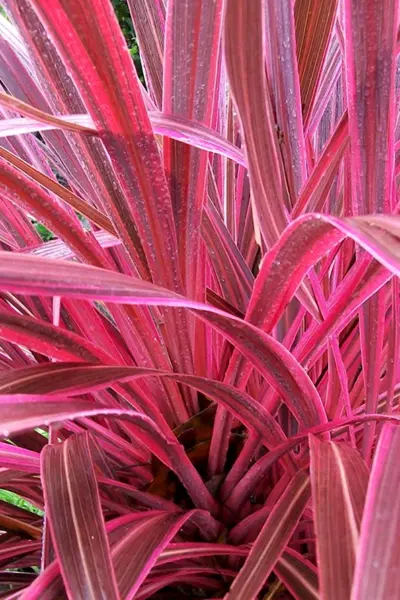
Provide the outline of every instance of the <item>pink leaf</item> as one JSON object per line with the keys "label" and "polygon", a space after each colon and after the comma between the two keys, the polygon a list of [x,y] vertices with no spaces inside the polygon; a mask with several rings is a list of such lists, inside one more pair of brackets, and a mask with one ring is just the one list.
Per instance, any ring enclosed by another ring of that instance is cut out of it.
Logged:
{"label": "pink leaf", "polygon": [[163,68],[164,46],[165,12],[165,8],[163,0],[128,0],[128,5],[131,13],[135,31],[138,39],[141,60],[144,66],[144,71],[147,84],[151,95],[158,108],[161,108],[162,102]]}
{"label": "pink leaf", "polygon": [[145,516],[128,530],[112,548],[112,558],[120,593],[123,598],[130,600],[134,598],[138,590],[160,555],[171,539],[177,534],[179,530],[195,511],[184,513],[165,513],[149,518]]}
{"label": "pink leaf", "polygon": [[[347,0],[344,5],[346,33],[345,39],[346,55],[346,70],[348,94],[349,131],[352,139],[351,166],[351,181],[352,203],[355,214],[361,214],[391,211],[394,205],[392,180],[394,169],[394,134],[396,105],[395,98],[395,81],[396,59],[395,49],[399,9],[398,1],[388,0],[384,3],[363,0],[356,5]],[[382,317],[385,311],[385,294],[383,290],[368,302],[362,310],[361,321],[362,358],[366,398],[366,411],[375,413],[380,374],[375,365],[380,364],[383,345]],[[372,425],[367,425],[363,442],[364,454],[369,460],[372,446],[374,430]],[[368,40],[361,32],[368,30]]]}
{"label": "pink leaf", "polygon": [[[169,195],[158,151],[133,64],[110,3],[103,0],[93,0],[83,3],[79,0],[53,0],[46,2],[38,0],[34,4],[63,59],[72,72],[78,89],[109,153],[115,170],[125,193],[126,210],[134,216],[155,282],[180,290],[180,286],[176,260],[176,238]],[[167,254],[171,259],[161,268],[162,259]],[[144,209],[138,210],[138,197]]]}
{"label": "pink leaf", "polygon": [[40,469],[40,455],[36,452],[13,445],[8,443],[0,442],[0,466],[3,467],[14,468],[29,473],[38,473]]}
{"label": "pink leaf", "polygon": [[70,419],[81,418],[101,415],[125,419],[135,425],[134,437],[141,443],[145,445],[165,464],[175,471],[198,507],[216,513],[216,503],[205,486],[199,474],[193,466],[186,454],[183,447],[178,443],[171,431],[166,428],[162,431],[148,416],[131,410],[114,408],[105,408],[86,400],[67,400],[61,397],[49,396],[21,395],[5,395],[0,397],[1,410],[0,427],[0,436],[7,437],[15,433],[35,428],[43,424],[47,425]]}
{"label": "pink leaf", "polygon": [[307,159],[303,126],[301,97],[296,50],[294,8],[292,0],[272,0],[266,4],[266,15],[267,59],[270,70],[270,85],[274,97],[277,114],[277,124],[283,137],[281,141],[284,164],[291,200],[290,204],[293,205],[306,180],[307,172]]}
{"label": "pink leaf", "polygon": [[[112,224],[105,215],[93,207],[69,190],[59,184],[54,180],[35,169],[4,148],[0,148],[0,155],[7,161],[19,169],[47,189],[55,194],[63,200],[70,206],[82,214],[112,235],[117,234]],[[59,227],[48,217],[48,221],[50,225],[54,230],[58,229],[60,231]],[[43,212],[38,211],[40,218],[44,218]],[[21,192],[22,184],[20,188]]]}
{"label": "pink leaf", "polygon": [[[163,112],[178,117],[182,117],[210,126],[218,88],[218,73],[223,0],[170,0],[167,6],[164,59]],[[201,221],[206,189],[208,166],[208,155],[165,137],[163,147],[164,168],[168,176],[171,196],[174,208],[179,255],[185,291],[189,298],[203,299],[197,293]]]}
{"label": "pink leaf", "polygon": [[[154,133],[174,139],[183,143],[227,157],[244,166],[245,162],[242,152],[219,133],[200,123],[177,115],[166,115],[160,112],[149,112],[149,116]],[[34,132],[41,132],[59,128],[68,131],[75,131],[77,126],[84,128],[82,133],[89,131],[94,135],[99,134],[90,116],[85,114],[78,114],[55,117],[28,105],[24,105],[24,113],[33,115],[37,118],[16,118],[0,120],[0,138]],[[16,108],[21,106],[19,101],[11,97],[7,97],[7,103],[15,102]],[[0,95],[0,104],[2,99]]]}
{"label": "pink leaf", "polygon": [[42,455],[42,477],[46,510],[56,551],[60,562],[61,571],[68,594],[77,600],[89,597],[109,599],[119,599],[114,571],[112,565],[101,507],[89,445],[89,435],[70,437],[63,444],[47,446]]}
{"label": "pink leaf", "polygon": [[310,436],[312,497],[315,519],[318,564],[320,576],[321,596],[324,600],[335,600],[339,598],[350,598],[360,527],[369,475],[366,465],[358,451],[344,444],[319,441],[317,437]]}
{"label": "pink leaf", "polygon": [[[12,272],[4,252],[3,261],[0,253],[0,287],[29,290],[40,289],[40,294],[45,294],[86,298],[101,298],[138,304],[176,306],[184,306],[192,309],[236,344],[243,354],[251,359],[254,365],[279,391],[299,421],[310,425],[327,419],[319,396],[310,379],[284,347],[271,337],[264,334],[254,326],[210,306],[194,302],[151,284],[115,273],[72,263],[64,262],[62,275],[60,276],[60,261],[53,261],[50,271],[50,261],[26,255],[14,258]],[[47,271],[44,276],[43,268],[45,263]]]}
{"label": "pink leaf", "polygon": [[304,471],[299,471],[292,480],[280,499],[273,508],[259,535],[254,543],[246,561],[232,585],[227,595],[225,596],[226,600],[243,600],[256,597],[261,588],[277,562],[290,538],[305,508],[310,496],[309,478]]}
{"label": "pink leaf", "polygon": [[300,554],[292,549],[287,548],[283,553],[274,568],[275,573],[285,586],[293,595],[296,600],[320,600],[320,596],[318,588],[318,580],[317,571],[314,565]]}
{"label": "pink leaf", "polygon": [[[159,152],[132,60],[109,0],[90,0],[84,3],[79,0],[53,0],[49,3],[37,0],[34,5],[63,60],[71,73],[89,113],[93,119],[108,153],[114,170],[123,193],[118,208],[120,218],[133,224],[130,229],[138,232],[154,282],[178,292],[182,291],[182,279],[178,260],[177,241],[171,200]],[[170,335],[177,336],[179,343],[168,346],[171,357],[182,371],[193,372],[193,363],[188,331],[185,315],[180,311],[165,311],[164,315]],[[129,232],[129,243],[135,245],[135,241]]]}
{"label": "pink leaf", "polygon": [[308,122],[316,92],[320,74],[322,68],[337,10],[337,0],[296,0],[295,6],[296,35],[299,70],[304,122]]}
{"label": "pink leaf", "polygon": [[252,203],[264,243],[269,248],[275,243],[287,223],[287,216],[285,212],[285,191],[283,168],[279,152],[272,103],[265,76],[265,59],[264,55],[262,1],[258,0],[247,2],[240,0],[227,0],[225,9],[224,42],[225,59],[231,90],[239,112],[243,130],[247,160],[252,188]]}
{"label": "pink leaf", "polygon": [[369,596],[377,600],[383,600],[387,598],[396,598],[400,592],[400,577],[397,569],[398,559],[396,547],[399,536],[400,482],[400,472],[398,462],[398,458],[400,450],[400,429],[397,425],[387,423],[383,427],[375,455],[368,487],[358,549],[351,600],[362,600]]}
{"label": "pink leaf", "polygon": [[394,167],[395,81],[396,56],[395,47],[400,4],[394,0],[385,0],[384,4],[379,0],[362,0],[356,3],[346,0],[344,4],[346,33],[345,37],[346,53],[346,70],[348,93],[349,130],[352,141],[351,161],[352,165],[352,198],[355,214],[386,212],[391,209],[392,180]]}

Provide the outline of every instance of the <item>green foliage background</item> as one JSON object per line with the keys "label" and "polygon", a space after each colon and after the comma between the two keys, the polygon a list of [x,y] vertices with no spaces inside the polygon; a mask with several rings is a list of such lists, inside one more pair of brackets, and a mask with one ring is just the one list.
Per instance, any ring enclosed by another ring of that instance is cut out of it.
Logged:
{"label": "green foliage background", "polygon": [[144,84],[143,72],[139,54],[139,50],[133,25],[126,0],[112,0],[115,12],[126,40],[129,49],[134,61],[136,69],[141,80]]}

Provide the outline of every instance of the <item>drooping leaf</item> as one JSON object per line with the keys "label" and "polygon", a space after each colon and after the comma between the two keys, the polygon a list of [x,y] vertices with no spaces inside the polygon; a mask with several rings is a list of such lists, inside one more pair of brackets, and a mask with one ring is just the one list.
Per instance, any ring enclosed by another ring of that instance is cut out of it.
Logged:
{"label": "drooping leaf", "polygon": [[[203,150],[208,150],[229,158],[245,167],[245,160],[242,152],[219,133],[201,123],[187,119],[183,116],[169,115],[154,111],[148,113],[154,133],[168,137]],[[59,128],[66,131],[73,131],[81,126],[82,132],[89,131],[93,135],[98,135],[98,131],[89,115],[83,114],[78,114],[55,117],[24,103],[23,110],[24,114],[32,114],[36,118],[23,118],[3,119],[0,123],[0,138],[27,133],[45,131]],[[20,101],[17,102],[15,98],[8,96],[0,96],[0,102],[11,104],[15,102],[15,107],[22,112]]]}
{"label": "drooping leaf", "polygon": [[[221,402],[225,406],[248,427],[257,431],[267,445],[272,447],[285,441],[285,437],[276,422],[263,407],[256,403],[249,395],[223,383],[189,375],[171,373],[134,367],[102,366],[86,366],[79,363],[65,363],[51,363],[14,371],[6,377],[0,377],[0,395],[9,394],[64,394],[70,396],[80,395],[100,390],[119,381],[128,381],[133,378],[151,376],[170,377],[180,382],[194,387],[217,402]],[[82,404],[82,408],[90,408],[90,403]],[[50,402],[49,411],[53,407]],[[66,410],[70,409],[66,404]]]}
{"label": "drooping leaf", "polygon": [[[299,366],[287,350],[273,338],[265,335],[261,331],[247,323],[211,307],[184,298],[162,288],[155,287],[150,284],[107,271],[101,271],[81,265],[65,262],[62,279],[60,278],[59,261],[53,261],[53,270],[50,274],[50,261],[44,261],[47,265],[47,273],[44,282],[42,269],[37,268],[44,260],[37,257],[24,257],[24,263],[20,261],[20,268],[16,277],[16,264],[14,260],[13,273],[6,272],[7,260],[1,261],[0,255],[0,287],[6,285],[7,289],[28,289],[31,293],[37,285],[41,294],[64,295],[81,298],[100,298],[139,304],[177,306],[184,306],[193,309],[236,344],[243,354],[250,357],[255,367],[276,386],[298,419],[305,423],[313,424],[317,421],[325,420],[326,416],[317,392],[307,375]],[[29,284],[23,277],[29,271]],[[104,277],[99,285],[99,273]],[[82,275],[86,284],[82,285]],[[111,284],[112,288],[106,288]]]}
{"label": "drooping leaf", "polygon": [[57,398],[51,396],[17,395],[6,396],[1,397],[2,403],[2,416],[0,422],[0,436],[7,437],[15,433],[38,427],[43,424],[47,425],[68,419],[81,418],[101,415],[125,419],[135,424],[135,438],[145,445],[163,462],[174,470],[194,499],[198,497],[198,507],[216,513],[216,504],[204,484],[201,478],[189,460],[181,445],[166,427],[162,432],[153,421],[146,415],[126,409],[103,408],[85,400],[72,400]]}

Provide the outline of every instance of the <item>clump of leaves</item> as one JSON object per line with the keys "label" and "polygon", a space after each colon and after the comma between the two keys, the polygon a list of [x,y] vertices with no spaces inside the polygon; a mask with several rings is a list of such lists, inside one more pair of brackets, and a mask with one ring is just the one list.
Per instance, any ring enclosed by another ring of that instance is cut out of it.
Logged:
{"label": "clump of leaves", "polygon": [[[398,213],[399,154],[398,3],[393,0],[133,0],[128,3],[146,80],[142,85],[110,0],[6,0],[6,17],[0,16],[0,115],[0,488],[0,584],[3,597],[24,599],[143,599],[190,598],[332,600],[382,600],[399,596],[398,541],[400,532],[399,325],[400,223]],[[39,223],[56,237],[45,240],[34,223]]]}

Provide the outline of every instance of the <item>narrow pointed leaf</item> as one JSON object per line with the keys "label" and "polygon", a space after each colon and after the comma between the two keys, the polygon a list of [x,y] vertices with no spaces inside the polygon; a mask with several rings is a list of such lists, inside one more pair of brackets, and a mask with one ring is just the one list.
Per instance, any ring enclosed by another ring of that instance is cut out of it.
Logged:
{"label": "narrow pointed leaf", "polygon": [[268,53],[268,60],[271,72],[269,82],[274,94],[275,105],[277,113],[277,124],[283,136],[282,150],[285,172],[292,204],[297,197],[306,180],[307,172],[307,159],[303,126],[301,96],[296,50],[294,8],[292,0],[274,0],[266,4],[266,30]]}
{"label": "narrow pointed leaf", "polygon": [[297,475],[293,478],[286,490],[271,512],[259,535],[254,543],[246,561],[225,597],[226,600],[245,600],[256,596],[281,555],[295,528],[305,508],[310,496],[309,478],[304,471],[299,471]]}
{"label": "narrow pointed leaf", "polygon": [[[33,3],[52,35],[56,46],[66,64],[73,72],[76,84],[91,116],[107,148],[116,172],[126,193],[126,209],[129,215],[133,215],[153,271],[154,281],[179,289],[179,276],[176,270],[176,241],[169,196],[156,144],[133,65],[110,3],[103,0],[77,1],[52,0],[51,4],[40,1]],[[138,194],[145,209],[139,212],[133,200]],[[168,253],[171,260],[161,269],[161,256]],[[149,248],[150,235],[156,247]],[[169,248],[163,247],[169,234]],[[159,262],[155,262],[157,254]],[[158,171],[158,177],[153,176]]]}
{"label": "narrow pointed leaf", "polygon": [[36,452],[13,445],[8,443],[0,442],[0,466],[3,467],[14,468],[29,473],[39,473],[40,467],[40,455]]}
{"label": "narrow pointed leaf", "polygon": [[314,565],[308,560],[292,549],[287,548],[283,553],[278,562],[273,569],[275,573],[284,585],[293,595],[296,600],[320,600],[320,595],[318,587],[318,580],[317,571]]}
{"label": "narrow pointed leaf", "polygon": [[[220,47],[220,35],[222,20],[223,0],[170,0],[167,6],[164,61],[163,102],[163,112],[196,121],[210,127],[213,114],[213,107],[217,92],[217,77]],[[174,208],[179,256],[186,294],[192,298],[198,297],[196,290],[202,214],[206,189],[208,165],[208,155],[166,137],[163,146],[164,167],[169,179],[171,197]]]}
{"label": "narrow pointed leaf", "polygon": [[128,4],[132,17],[139,44],[141,60],[143,61],[145,76],[151,96],[159,109],[162,105],[163,67],[164,47],[165,11],[165,5],[163,0],[128,0]]}
{"label": "narrow pointed leaf", "polygon": [[180,382],[194,387],[215,401],[220,402],[248,427],[257,431],[262,437],[267,446],[273,447],[285,441],[285,437],[279,426],[266,410],[247,394],[237,390],[232,386],[205,378],[134,367],[119,367],[85,366],[80,363],[72,364],[64,363],[58,364],[50,363],[31,368],[15,370],[7,376],[0,377],[0,394],[60,394],[64,393],[69,396],[87,393],[96,391],[120,381],[128,381],[134,378],[149,376],[170,377]]}
{"label": "narrow pointed leaf", "polygon": [[[392,181],[394,170],[394,136],[396,104],[395,99],[395,81],[396,59],[395,49],[399,11],[398,2],[388,0],[383,7],[380,2],[362,1],[357,5],[347,1],[344,6],[346,34],[345,38],[346,56],[346,74],[348,93],[349,132],[352,140],[351,164],[352,170],[351,188],[353,209],[356,214],[387,212],[393,208]],[[385,295],[383,290],[363,307],[361,321],[362,356],[367,412],[375,412],[380,373],[374,366],[380,364],[383,345],[382,317],[385,310]],[[369,460],[373,441],[373,424],[366,426],[363,448],[365,457]],[[361,32],[369,28],[368,42]]]}
{"label": "narrow pointed leaf", "polygon": [[252,188],[252,198],[253,206],[263,239],[267,247],[271,247],[276,241],[287,222],[285,211],[285,186],[282,166],[279,154],[272,104],[266,81],[263,33],[262,0],[247,2],[240,0],[227,0],[225,14],[224,46],[226,65],[232,93],[238,109],[242,125],[245,143],[247,161]]}
{"label": "narrow pointed leaf", "polygon": [[333,26],[338,2],[330,0],[296,0],[295,6],[296,35],[299,70],[304,122],[308,122],[317,89],[318,80],[327,50],[329,39]]}
{"label": "narrow pointed leaf", "polygon": [[144,518],[133,526],[130,531],[121,538],[112,548],[112,559],[121,596],[127,600],[134,599],[137,591],[157,560],[162,551],[185,523],[192,516],[192,512],[183,513],[166,513],[150,518]]}
{"label": "narrow pointed leaf", "polygon": [[66,420],[96,416],[105,416],[124,419],[135,425],[134,437],[152,451],[162,462],[175,471],[198,507],[216,513],[216,504],[204,484],[200,476],[193,466],[180,443],[176,439],[172,432],[166,428],[162,431],[148,416],[131,410],[112,408],[104,408],[89,401],[81,400],[66,400],[61,397],[25,395],[0,396],[1,407],[0,436],[7,437],[15,433]]}
{"label": "narrow pointed leaf", "polygon": [[[60,261],[53,261],[53,270],[49,270],[50,262],[36,257],[24,256],[24,261],[19,261],[19,270],[16,276],[16,263],[14,259],[12,273],[6,256],[2,262],[0,254],[0,289],[6,280],[6,288],[23,289],[32,293],[34,289],[40,289],[40,294],[61,295],[84,298],[100,298],[139,304],[175,306],[187,307],[196,311],[202,319],[210,323],[235,343],[244,355],[250,357],[254,365],[279,391],[298,420],[310,426],[327,418],[320,398],[310,379],[284,347],[278,342],[255,327],[215,308],[191,301],[183,297],[145,282],[107,271],[98,270],[92,267],[64,262],[63,276],[60,278]],[[47,272],[44,279],[41,264],[46,264]]]}
{"label": "narrow pointed leaf", "polygon": [[383,427],[374,459],[369,482],[361,528],[351,600],[360,600],[369,596],[380,600],[397,597],[400,592],[400,577],[397,569],[398,555],[396,548],[399,534],[400,488],[400,471],[398,463],[398,459],[400,448],[400,430],[397,425],[387,423]]}
{"label": "narrow pointed leaf", "polygon": [[[175,115],[166,115],[160,112],[153,111],[148,113],[154,133],[168,137],[203,150],[208,150],[229,158],[245,167],[245,160],[242,151],[230,142],[219,133],[199,122]],[[83,114],[68,115],[56,117],[25,104],[24,114],[33,114],[36,118],[22,118],[4,119],[0,121],[0,138],[27,133],[46,131],[59,128],[66,131],[75,131],[78,125],[84,129],[83,133],[90,130],[91,134],[98,135],[98,131],[89,115]],[[16,106],[21,106],[18,101]],[[37,119],[38,114],[41,120]]]}
{"label": "narrow pointed leaf", "polygon": [[[386,212],[391,208],[392,180],[394,165],[395,93],[394,95],[396,55],[394,50],[395,46],[399,13],[399,4],[394,0],[386,0],[383,6],[379,0],[362,0],[357,3],[348,0],[344,3],[346,34],[345,38],[347,58],[346,62],[348,94],[349,131],[352,141],[352,190],[355,214]],[[368,30],[368,37],[363,34]]]}
{"label": "narrow pointed leaf", "polygon": [[349,598],[351,591],[360,527],[369,475],[366,465],[358,451],[347,445],[321,441],[314,437],[310,437],[312,494],[315,519],[318,563],[320,575],[321,596],[327,600],[333,600],[340,597]]}
{"label": "narrow pointed leaf", "polygon": [[[89,445],[89,436],[85,435],[73,437],[62,444],[47,446],[42,455],[42,478],[44,487],[45,503],[48,518],[65,585],[70,596],[78,600],[89,597],[109,599],[119,599],[105,528]],[[81,490],[85,490],[84,497]]]}
{"label": "narrow pointed leaf", "polygon": [[[182,279],[178,262],[177,241],[170,196],[159,152],[143,97],[140,84],[124,39],[110,4],[108,0],[91,0],[87,3],[80,0],[52,0],[51,4],[38,0],[34,5],[67,68],[71,72],[78,90],[100,134],[123,193],[118,209],[120,219],[131,224],[130,231],[139,235],[153,281],[177,292],[182,291]],[[170,356],[182,371],[193,372],[193,362],[185,313],[181,311],[163,311],[170,335],[175,335],[180,342],[176,344],[167,344]],[[128,243],[136,245],[130,232]],[[170,257],[168,261],[162,260],[166,256]]]}

